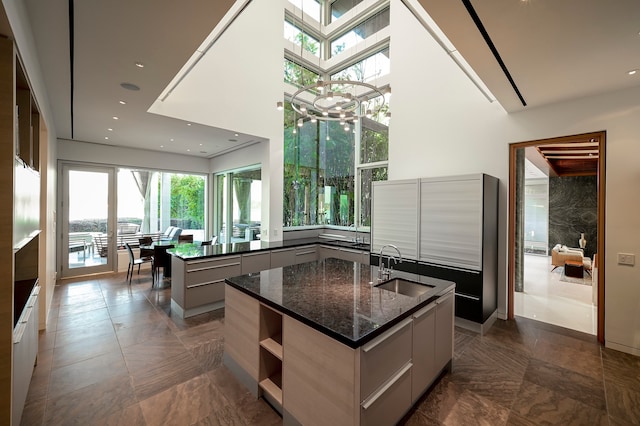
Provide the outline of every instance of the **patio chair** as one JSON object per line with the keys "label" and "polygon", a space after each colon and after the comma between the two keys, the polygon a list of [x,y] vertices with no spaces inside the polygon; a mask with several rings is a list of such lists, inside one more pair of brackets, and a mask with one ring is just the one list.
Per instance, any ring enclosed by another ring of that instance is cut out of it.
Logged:
{"label": "patio chair", "polygon": [[178,242],[181,243],[193,243],[193,234],[182,234],[178,235]]}

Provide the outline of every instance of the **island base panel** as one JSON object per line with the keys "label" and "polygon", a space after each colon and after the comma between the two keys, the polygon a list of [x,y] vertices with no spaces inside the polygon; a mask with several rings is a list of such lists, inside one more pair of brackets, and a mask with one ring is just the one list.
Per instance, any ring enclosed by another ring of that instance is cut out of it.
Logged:
{"label": "island base panel", "polygon": [[221,301],[188,309],[183,309],[177,302],[172,299],[171,304],[171,311],[177,313],[179,317],[184,319],[223,308],[225,305],[224,301]]}
{"label": "island base panel", "polygon": [[257,381],[245,370],[225,351],[223,355],[223,363],[243,386],[245,386],[255,398],[259,398],[259,385]]}

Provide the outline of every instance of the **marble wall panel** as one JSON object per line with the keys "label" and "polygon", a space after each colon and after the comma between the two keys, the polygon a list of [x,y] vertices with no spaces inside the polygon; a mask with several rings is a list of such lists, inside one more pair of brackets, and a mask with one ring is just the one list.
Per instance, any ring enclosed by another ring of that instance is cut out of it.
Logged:
{"label": "marble wall panel", "polygon": [[592,258],[597,249],[597,176],[572,176],[570,177],[550,177],[549,182],[549,250],[558,243],[571,247],[579,247],[579,238],[583,232],[587,241],[584,255]]}

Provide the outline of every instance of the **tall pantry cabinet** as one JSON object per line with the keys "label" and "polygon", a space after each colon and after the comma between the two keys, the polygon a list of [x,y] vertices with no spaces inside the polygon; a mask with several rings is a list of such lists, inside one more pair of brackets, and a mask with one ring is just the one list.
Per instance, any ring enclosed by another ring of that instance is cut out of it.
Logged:
{"label": "tall pantry cabinet", "polygon": [[403,269],[420,274],[450,280],[456,283],[455,298],[457,323],[481,332],[490,326],[497,316],[498,202],[498,178],[484,174],[463,175],[391,181],[374,182],[372,224],[372,258],[384,244],[394,244],[400,248],[405,262],[410,264]]}

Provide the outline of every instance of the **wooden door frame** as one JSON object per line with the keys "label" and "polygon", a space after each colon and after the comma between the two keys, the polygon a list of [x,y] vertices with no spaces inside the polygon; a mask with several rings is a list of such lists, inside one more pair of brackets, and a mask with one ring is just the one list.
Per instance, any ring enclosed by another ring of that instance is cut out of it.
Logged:
{"label": "wooden door frame", "polygon": [[599,142],[598,151],[599,151],[597,181],[598,218],[597,223],[598,240],[597,245],[598,262],[597,267],[597,281],[598,285],[597,298],[597,339],[603,345],[605,341],[604,328],[605,312],[604,308],[605,298],[605,216],[606,186],[605,182],[606,154],[606,130],[592,133],[513,143],[509,144],[509,188],[508,201],[509,205],[508,242],[508,319],[514,319],[515,315],[514,309],[515,287],[515,220],[516,170],[516,149],[555,143],[566,143],[581,139],[597,138]]}

